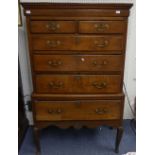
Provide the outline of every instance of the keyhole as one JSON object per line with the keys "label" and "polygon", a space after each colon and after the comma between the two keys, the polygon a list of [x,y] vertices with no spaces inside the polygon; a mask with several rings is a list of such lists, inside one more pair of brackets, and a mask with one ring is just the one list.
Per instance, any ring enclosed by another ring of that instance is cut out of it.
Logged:
{"label": "keyhole", "polygon": [[76,77],[75,75],[76,80],[80,80],[81,78],[81,77],[77,75]]}
{"label": "keyhole", "polygon": [[80,38],[78,37],[76,37],[75,40],[76,45],[79,45],[80,42]]}

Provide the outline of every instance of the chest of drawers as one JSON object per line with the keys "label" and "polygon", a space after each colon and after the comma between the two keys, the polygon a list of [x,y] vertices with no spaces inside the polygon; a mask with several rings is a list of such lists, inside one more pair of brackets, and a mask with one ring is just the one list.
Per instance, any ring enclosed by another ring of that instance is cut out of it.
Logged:
{"label": "chest of drawers", "polygon": [[125,52],[127,32],[127,22],[129,14],[129,10],[133,4],[62,4],[40,3],[23,3],[24,13],[26,17],[30,59],[33,85],[32,101],[33,105],[34,132],[37,150],[38,155],[40,151],[39,136],[39,130],[53,124],[61,128],[66,128],[72,126],[76,128],[80,128],[84,126],[92,128],[98,126],[105,125],[117,128],[115,151],[118,152],[119,145],[123,132],[122,122],[123,118],[124,96],[122,89],[123,83],[123,77],[125,58]]}

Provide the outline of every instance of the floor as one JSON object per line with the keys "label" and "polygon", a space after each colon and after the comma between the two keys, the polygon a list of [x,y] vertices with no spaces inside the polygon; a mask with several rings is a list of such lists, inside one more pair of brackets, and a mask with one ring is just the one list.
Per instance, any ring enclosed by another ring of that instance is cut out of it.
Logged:
{"label": "floor", "polygon": [[[50,127],[43,130],[42,130],[40,139],[42,152],[42,155],[121,155],[126,153],[128,152],[132,152],[136,151],[136,137],[134,132],[131,127],[130,122],[130,120],[125,120],[124,123],[124,133],[120,146],[120,152],[117,154],[114,151],[114,145],[116,133],[116,129],[110,129],[107,127],[102,127],[94,129],[90,129],[84,128],[79,130],[75,130],[71,128],[63,130],[64,129],[59,129],[55,127]],[[28,130],[20,150],[19,155],[35,155],[35,146],[34,146],[32,129],[31,126]]]}

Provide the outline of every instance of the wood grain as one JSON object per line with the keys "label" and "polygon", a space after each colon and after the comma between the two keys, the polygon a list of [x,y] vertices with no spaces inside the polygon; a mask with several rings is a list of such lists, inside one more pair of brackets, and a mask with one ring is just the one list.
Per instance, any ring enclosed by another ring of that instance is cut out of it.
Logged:
{"label": "wood grain", "polygon": [[76,32],[76,22],[72,21],[57,21],[49,20],[47,21],[31,21],[31,32],[34,33],[72,33]]}
{"label": "wood grain", "polygon": [[110,34],[117,33],[115,34],[120,33],[124,33],[124,30],[125,26],[124,22],[120,21],[80,21],[79,24],[79,33],[90,33],[88,34],[92,33],[103,34],[108,34],[106,33]]}
{"label": "wood grain", "polygon": [[90,72],[95,71],[122,71],[123,65],[123,56],[121,55],[34,55],[34,70],[37,71],[55,71],[59,72],[70,71],[80,71],[78,72],[86,71]]}
{"label": "wood grain", "polygon": [[70,94],[79,93],[85,93],[83,94],[90,93],[90,94],[97,93],[118,93],[121,91],[121,87],[120,85],[121,79],[120,81],[121,76],[119,75],[80,75],[76,74],[78,75],[37,75],[36,78],[36,92],[39,93],[56,93],[54,94],[61,93],[72,93]]}
{"label": "wood grain", "polygon": [[78,129],[84,126],[90,127],[90,128],[104,125],[108,125],[117,128],[117,134],[115,147],[115,151],[118,152],[123,130],[122,125],[124,106],[123,81],[124,72],[125,56],[127,32],[127,22],[132,4],[75,4],[53,3],[22,3],[24,10],[23,10],[26,17],[30,59],[33,85],[32,102],[34,125],[35,132],[34,133],[37,151],[38,154],[40,152],[39,135],[39,130],[46,127],[53,125],[57,126],[61,128],[66,128],[71,126]]}
{"label": "wood grain", "polygon": [[122,50],[123,48],[123,36],[119,35],[109,35],[97,36],[79,35],[67,35],[69,36],[63,35],[33,35],[32,37],[32,41],[33,45],[32,46],[33,50],[74,50],[79,51],[83,50],[84,51],[89,51],[93,50],[100,51],[119,50]]}
{"label": "wood grain", "polygon": [[119,100],[96,100],[92,101],[86,100],[84,101],[78,100],[76,101],[63,101],[37,102],[35,103],[36,113],[36,120],[41,121],[50,121],[55,120],[53,121],[68,120],[110,120],[119,119],[120,117],[120,113],[121,105]]}

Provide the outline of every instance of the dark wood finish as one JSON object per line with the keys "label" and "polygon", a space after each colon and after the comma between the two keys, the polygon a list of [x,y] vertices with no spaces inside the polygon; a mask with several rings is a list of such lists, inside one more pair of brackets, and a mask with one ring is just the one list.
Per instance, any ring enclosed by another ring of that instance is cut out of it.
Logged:
{"label": "dark wood finish", "polygon": [[[82,51],[78,50],[80,51],[72,50],[58,50],[60,51],[52,50],[39,50],[41,51],[37,50],[39,51],[33,51],[33,54],[38,54],[42,55],[46,54],[45,55],[49,54],[50,56],[50,54],[53,55],[53,54],[58,55],[58,54],[63,55],[68,55],[72,54],[81,55],[88,55],[86,54],[95,55],[102,55],[100,54],[105,55],[120,55],[121,53],[121,55],[125,52],[121,50],[122,51],[111,50],[113,51],[106,51],[108,50],[102,51],[98,51],[94,50],[90,51],[84,51],[80,50]],[[124,55],[123,57],[123,62],[124,60]],[[124,65],[124,62],[123,63]]]}
{"label": "dark wood finish", "polygon": [[[63,9],[61,8],[66,9],[91,9],[89,8],[94,9],[122,9],[128,11],[129,11],[129,9],[134,5],[130,3],[127,4],[123,3],[102,3],[100,4],[96,3],[90,4],[92,3],[23,3],[25,2],[21,3],[25,10],[28,9],[38,9],[36,10],[42,9],[46,9],[44,8],[51,9]],[[105,16],[104,14],[101,16]],[[121,14],[120,16],[122,16]]]}
{"label": "dark wood finish", "polygon": [[109,50],[122,50],[123,48],[123,36],[119,35],[109,35],[97,36],[79,35],[71,35],[65,36],[67,35],[33,35],[32,38],[33,45],[32,46],[33,50],[77,50],[79,51],[84,50],[88,51],[87,50],[91,51],[92,50],[100,51]]}
{"label": "dark wood finish", "polygon": [[41,129],[45,128],[49,126],[56,126],[62,129],[66,129],[67,128],[72,127],[76,129],[79,128],[77,129],[84,127],[91,128],[95,128],[103,125],[104,124],[106,126],[110,126],[114,128],[116,128],[120,125],[122,124],[119,119],[114,119],[116,120],[98,120],[82,121],[77,120],[75,121],[76,120],[72,121],[36,121],[36,122],[35,126],[39,127]]}
{"label": "dark wood finish", "polygon": [[72,33],[76,32],[76,22],[72,21],[52,21],[48,20],[50,21],[32,21],[31,24],[31,32],[34,33]]}
{"label": "dark wood finish", "polygon": [[102,100],[121,100],[123,103],[124,98],[124,94],[123,93],[107,94],[79,94],[81,93],[77,94],[46,94],[34,93],[33,92],[32,97],[34,99],[34,103],[36,99],[37,102],[37,99],[43,101],[47,101],[45,100],[49,101],[53,100],[54,101],[58,101],[56,100],[60,101],[60,99],[63,100],[75,100],[82,99],[80,100],[86,99],[90,100],[89,99],[93,100],[97,99]]}
{"label": "dark wood finish", "polygon": [[132,4],[82,4],[32,3],[22,3],[27,23],[27,29],[29,45],[29,52],[34,90],[32,94],[34,125],[35,133],[34,131],[37,153],[40,152],[39,135],[39,130],[52,124],[61,128],[66,128],[71,126],[78,128],[85,126],[92,128],[102,125],[106,125],[117,128],[117,133],[115,149],[117,153],[123,132],[122,124],[124,103],[123,82],[127,29],[127,21]]}
{"label": "dark wood finish", "polygon": [[90,93],[90,94],[97,93],[118,93],[121,91],[121,87],[120,82],[121,82],[120,77],[120,75],[37,75],[36,78],[36,92],[39,93],[55,93],[53,94],[62,93],[72,93],[70,94],[83,93],[85,94]]}
{"label": "dark wood finish", "polygon": [[49,71],[56,71],[60,72],[65,71],[88,71],[122,71],[123,63],[123,56],[121,55],[34,55],[34,70],[39,72],[44,71],[42,72]]}
{"label": "dark wood finish", "polygon": [[117,130],[116,140],[115,144],[116,142],[115,147],[115,152],[118,153],[119,151],[119,145],[121,141],[123,133],[123,128],[122,127],[118,127]]}
{"label": "dark wood finish", "polygon": [[92,100],[94,101],[86,100],[78,100],[76,101],[63,101],[37,102],[35,104],[36,116],[36,120],[41,121],[52,121],[71,120],[111,120],[118,119],[120,118],[121,102],[120,100]]}
{"label": "dark wood finish", "polygon": [[48,20],[59,21],[68,21],[68,20],[72,21],[76,21],[77,23],[80,21],[122,21],[127,20],[127,17],[119,17],[121,16],[115,17],[107,17],[103,16],[99,17],[86,17],[84,16],[76,17],[76,20],[75,19],[75,17],[65,17],[61,16],[63,17],[49,16],[29,16],[30,20],[33,21],[48,21],[46,20],[50,21]]}
{"label": "dark wood finish", "polygon": [[[61,9],[61,11],[58,9],[53,9],[55,10],[49,9],[42,9],[38,10],[34,9],[31,9],[31,15],[37,16],[41,15],[46,16],[48,15],[52,17],[81,17],[79,16],[88,17],[102,17],[103,15],[107,17],[110,16],[117,16],[115,17],[123,16],[125,17],[129,15],[129,14],[128,10],[126,10],[120,9],[120,13],[118,14],[117,15],[116,9],[103,9],[105,10],[101,9],[96,10],[90,9],[68,9],[70,10],[66,9]],[[27,14],[27,12],[24,13]]]}
{"label": "dark wood finish", "polygon": [[40,155],[41,153],[41,149],[39,140],[40,134],[40,129],[36,127],[32,128],[34,129],[34,138],[36,146],[36,155]]}
{"label": "dark wood finish", "polygon": [[101,34],[104,33],[102,34],[110,33],[108,34],[118,33],[122,33],[126,32],[123,30],[125,30],[125,26],[124,22],[120,21],[80,21],[79,24],[79,33],[94,33]]}

